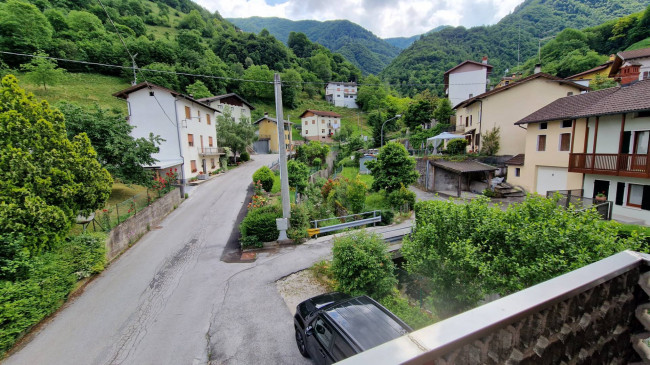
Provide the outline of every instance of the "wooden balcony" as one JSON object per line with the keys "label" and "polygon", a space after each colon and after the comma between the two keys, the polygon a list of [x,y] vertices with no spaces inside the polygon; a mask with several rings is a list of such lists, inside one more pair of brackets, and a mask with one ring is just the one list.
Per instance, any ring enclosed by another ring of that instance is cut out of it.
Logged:
{"label": "wooden balcony", "polygon": [[569,162],[568,172],[595,174],[645,178],[650,178],[650,159],[647,154],[604,154],[582,153],[570,153]]}

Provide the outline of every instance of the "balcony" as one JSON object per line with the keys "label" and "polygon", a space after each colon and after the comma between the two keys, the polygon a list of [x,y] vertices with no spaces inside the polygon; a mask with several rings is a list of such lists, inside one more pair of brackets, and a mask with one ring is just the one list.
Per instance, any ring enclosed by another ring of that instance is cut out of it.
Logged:
{"label": "balcony", "polygon": [[224,152],[222,148],[212,147],[199,147],[198,149],[199,155],[220,155],[224,154]]}
{"label": "balcony", "polygon": [[650,178],[650,160],[647,154],[601,154],[579,153],[570,153],[568,171],[570,172],[594,174],[646,178]]}

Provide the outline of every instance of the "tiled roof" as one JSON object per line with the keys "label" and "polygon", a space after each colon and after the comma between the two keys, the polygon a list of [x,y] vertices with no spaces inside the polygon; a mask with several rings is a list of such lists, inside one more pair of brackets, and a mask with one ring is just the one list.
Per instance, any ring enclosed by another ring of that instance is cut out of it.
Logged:
{"label": "tiled roof", "polygon": [[221,113],[220,111],[206,104],[199,100],[193,98],[187,95],[181,93],[158,85],[148,82],[143,82],[112,94],[113,96],[124,99],[127,99],[129,94],[144,88],[148,88],[153,89],[153,88],[160,89],[166,91],[170,93],[174,96],[179,96],[186,99],[203,106],[211,110]]}
{"label": "tiled roof", "polygon": [[612,65],[613,61],[609,61],[605,63],[595,67],[586,71],[581,72],[577,74],[570,76],[565,79],[570,80],[571,80],[578,77],[590,74],[596,72],[601,71]]}
{"label": "tiled roof", "polygon": [[[254,122],[253,124],[257,124],[265,120],[267,120],[272,121],[272,122],[277,124],[277,120],[276,118],[272,118],[268,116],[263,116]],[[284,124],[293,124],[293,123],[286,120],[284,120]]]}
{"label": "tiled roof", "polygon": [[499,88],[495,88],[482,94],[475,96],[464,101],[455,106],[454,109],[467,106],[477,101],[489,96],[511,89],[529,81],[540,78],[544,78],[556,82],[573,86],[581,90],[589,90],[589,88],[585,86],[581,85],[569,80],[565,80],[561,78],[544,73],[540,72],[527,77],[522,79],[518,81]]}
{"label": "tiled roof", "polygon": [[300,118],[302,118],[306,113],[311,112],[314,114],[321,116],[330,117],[339,118],[342,116],[341,115],[334,112],[327,111],[311,110],[308,109],[300,115]]}
{"label": "tiled roof", "polygon": [[457,173],[480,172],[497,170],[497,168],[489,165],[478,162],[473,160],[459,161],[435,160],[431,162],[435,166]]}
{"label": "tiled roof", "polygon": [[650,48],[642,48],[644,49],[639,49],[635,50],[625,51],[617,53],[617,56],[621,57],[624,60],[629,60],[639,58],[650,57]]}
{"label": "tiled roof", "polygon": [[650,110],[650,80],[643,80],[627,86],[610,88],[588,93],[565,97],[557,100],[544,107],[515,123],[516,125],[557,120],[582,118],[586,117],[624,113]]}
{"label": "tiled roof", "polygon": [[238,99],[243,103],[247,105],[251,110],[255,109],[253,105],[248,102],[243,98],[237,94],[235,93],[230,93],[226,94],[209,97],[197,99],[202,102],[211,102],[215,100],[219,100],[224,99],[230,97],[234,97]]}
{"label": "tiled roof", "polygon": [[504,162],[507,165],[519,165],[523,166],[525,161],[525,154],[519,154]]}

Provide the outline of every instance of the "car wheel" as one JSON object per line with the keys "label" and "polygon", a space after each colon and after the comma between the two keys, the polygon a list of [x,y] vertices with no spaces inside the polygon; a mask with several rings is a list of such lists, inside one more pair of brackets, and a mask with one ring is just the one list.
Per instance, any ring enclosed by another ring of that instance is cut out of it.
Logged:
{"label": "car wheel", "polygon": [[310,357],[306,349],[306,344],[302,333],[296,326],[295,331],[295,337],[298,349],[302,356],[308,358]]}

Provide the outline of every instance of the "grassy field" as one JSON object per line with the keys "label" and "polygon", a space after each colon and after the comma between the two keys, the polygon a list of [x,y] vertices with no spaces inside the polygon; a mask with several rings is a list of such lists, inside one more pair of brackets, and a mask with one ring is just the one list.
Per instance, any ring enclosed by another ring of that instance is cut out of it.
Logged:
{"label": "grassy field", "polygon": [[113,183],[112,191],[110,196],[107,202],[106,201],[106,206],[114,205],[122,202],[139,194],[146,194],[147,188],[141,185],[117,183]]}
{"label": "grassy field", "polygon": [[351,167],[345,167],[340,174],[340,175],[349,179],[355,179],[358,174],[359,176],[361,181],[365,183],[366,184],[368,188],[370,188],[374,180],[373,176],[368,174],[359,174],[359,168]]}
{"label": "grassy field", "polygon": [[123,114],[127,114],[127,106],[126,102],[120,99],[113,97],[112,94],[130,86],[129,82],[121,78],[96,74],[80,73],[67,73],[57,85],[51,86],[47,86],[47,91],[41,86],[30,83],[23,79],[20,73],[17,76],[20,84],[26,91],[31,92],[39,99],[43,99],[54,105],[61,101],[74,102],[86,107],[90,107],[98,105],[104,108],[113,109]]}
{"label": "grassy field", "polygon": [[641,49],[650,47],[650,37],[640,41],[633,44],[625,50],[627,51]]}

